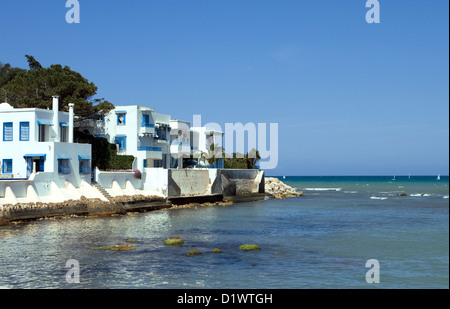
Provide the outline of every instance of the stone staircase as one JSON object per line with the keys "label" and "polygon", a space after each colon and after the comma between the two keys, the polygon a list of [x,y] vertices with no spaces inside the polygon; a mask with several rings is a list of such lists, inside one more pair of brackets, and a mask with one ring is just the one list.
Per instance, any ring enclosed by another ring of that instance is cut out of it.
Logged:
{"label": "stone staircase", "polygon": [[95,184],[93,181],[92,186],[95,187],[106,199],[111,200],[112,198],[112,196],[99,184],[95,182]]}

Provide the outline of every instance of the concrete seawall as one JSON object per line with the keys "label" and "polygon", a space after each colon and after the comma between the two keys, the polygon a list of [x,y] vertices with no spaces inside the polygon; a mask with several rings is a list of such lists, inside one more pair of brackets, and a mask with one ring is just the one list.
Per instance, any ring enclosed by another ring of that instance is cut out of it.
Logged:
{"label": "concrete seawall", "polygon": [[91,185],[83,181],[76,186],[61,179],[55,178],[55,174],[39,173],[33,179],[17,181],[0,180],[0,221],[28,220],[47,217],[57,217],[73,215],[101,215],[122,214],[135,211],[147,211],[168,208],[173,204],[178,205],[193,203],[202,203],[229,202],[236,203],[274,198],[273,192],[265,193],[265,172],[258,170],[183,169],[174,170],[154,169],[146,169],[141,179],[137,179],[134,172],[110,172],[96,171],[99,183]]}

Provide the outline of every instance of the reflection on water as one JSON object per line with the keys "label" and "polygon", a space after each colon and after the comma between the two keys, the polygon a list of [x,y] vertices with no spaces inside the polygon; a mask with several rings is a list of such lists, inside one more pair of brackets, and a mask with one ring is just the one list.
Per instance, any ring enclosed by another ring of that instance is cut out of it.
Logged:
{"label": "reflection on water", "polygon": [[[428,206],[416,198],[393,205],[391,200],[381,201],[369,200],[366,195],[346,193],[342,190],[328,192],[320,197],[308,196],[297,199],[258,202],[224,207],[219,206],[207,208],[167,210],[113,217],[88,217],[38,221],[26,223],[0,225],[0,287],[23,288],[310,288],[336,288],[369,287],[365,281],[365,261],[376,257],[382,266],[381,287],[429,287],[448,288],[448,200],[440,198]],[[69,259],[79,260],[81,269],[81,283],[69,285],[64,279],[68,269],[64,266]],[[128,237],[138,240],[135,251],[117,252],[92,250],[93,247],[108,246],[124,242]],[[172,236],[181,236],[185,241],[184,246],[170,247],[163,244],[163,240]],[[262,250],[251,252],[238,251],[238,246],[245,243],[254,243],[261,246]],[[204,253],[199,256],[186,257],[186,252],[194,248]],[[224,252],[220,254],[210,253],[216,247]]]}

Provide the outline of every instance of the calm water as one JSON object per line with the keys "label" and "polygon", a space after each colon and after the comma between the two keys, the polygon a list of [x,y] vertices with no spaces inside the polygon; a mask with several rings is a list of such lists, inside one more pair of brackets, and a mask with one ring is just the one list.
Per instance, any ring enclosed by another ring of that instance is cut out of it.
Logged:
{"label": "calm water", "polygon": [[[305,197],[286,200],[272,200],[221,207],[169,210],[105,218],[74,218],[58,220],[44,220],[27,223],[0,225],[0,287],[17,288],[262,288],[449,288],[449,182],[446,176],[437,181],[435,177],[416,177],[354,177],[288,177],[282,181],[304,191]],[[90,248],[120,243],[129,237],[139,240],[135,251],[124,252],[96,251]],[[80,284],[66,284],[66,261],[70,259],[77,259],[81,265]],[[368,259],[377,259],[380,264],[380,284],[366,284],[365,276],[368,269],[365,265]],[[166,237],[181,236],[186,243],[179,247],[167,247],[162,242]],[[261,251],[239,252],[238,246],[244,243],[255,243],[262,247]],[[184,253],[193,248],[203,251],[203,255],[188,257]],[[223,249],[223,254],[208,253],[215,248]],[[409,196],[396,196],[403,192]]]}

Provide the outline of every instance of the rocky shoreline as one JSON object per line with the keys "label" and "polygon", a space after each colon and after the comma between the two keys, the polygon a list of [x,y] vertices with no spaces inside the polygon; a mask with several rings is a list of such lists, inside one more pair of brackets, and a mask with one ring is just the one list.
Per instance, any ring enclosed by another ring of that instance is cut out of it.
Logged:
{"label": "rocky shoreline", "polygon": [[277,178],[267,177],[265,179],[265,192],[272,195],[277,199],[283,199],[303,196],[303,192],[302,191],[298,191],[290,186],[289,186],[285,184]]}
{"label": "rocky shoreline", "polygon": [[[107,202],[96,199],[91,199],[83,198],[77,201],[69,201],[61,203],[33,203],[10,205],[3,205],[0,212],[0,222],[8,222],[32,220],[54,217],[83,216],[98,216],[123,215],[129,212],[151,211],[153,210],[168,209],[191,208],[217,206],[229,206],[233,204],[245,201],[245,199],[229,200],[225,198],[221,201],[200,203],[188,203],[180,205],[176,205],[162,197],[137,195],[135,196],[125,196],[113,198]],[[259,194],[256,200],[253,196],[248,199],[248,201],[260,200],[269,198],[282,199],[299,197],[304,194],[285,184],[277,178],[265,177],[265,194]],[[259,195],[263,195],[262,199]]]}

